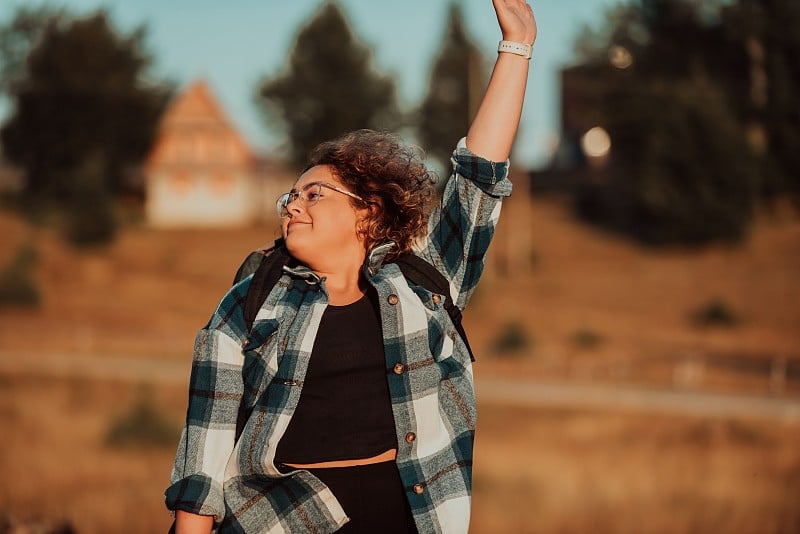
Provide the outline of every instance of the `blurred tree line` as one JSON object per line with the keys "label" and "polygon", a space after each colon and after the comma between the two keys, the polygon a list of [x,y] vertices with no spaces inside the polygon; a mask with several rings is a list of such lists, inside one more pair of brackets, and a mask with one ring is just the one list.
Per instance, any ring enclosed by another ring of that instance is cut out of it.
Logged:
{"label": "blurred tree line", "polygon": [[[800,108],[797,96],[800,84],[800,3],[792,0],[630,0],[611,11],[603,28],[586,32],[576,45],[582,71],[581,112],[609,132],[613,146],[607,165],[594,173],[575,193],[579,213],[587,219],[652,243],[701,242],[717,239],[737,239],[745,234],[758,201],[800,193]],[[159,118],[172,92],[172,83],[154,79],[143,26],[126,35],[117,32],[103,10],[81,17],[60,10],[20,8],[10,20],[0,24],[0,89],[12,104],[13,114],[0,129],[4,156],[25,170],[25,186],[18,199],[30,214],[61,212],[68,237],[76,243],[108,242],[115,233],[114,199],[130,188],[129,170],[138,167],[151,147]],[[456,141],[465,132],[487,80],[482,57],[469,39],[457,3],[452,2],[441,45],[432,67],[428,93],[417,108],[403,112],[397,102],[395,79],[376,70],[369,50],[353,34],[337,2],[327,2],[299,32],[283,72],[262,78],[255,90],[256,103],[268,124],[280,123],[287,133],[290,163],[301,168],[310,149],[318,143],[355,128],[399,129],[417,138],[432,160],[444,166]]]}
{"label": "blurred tree line", "polygon": [[[6,23],[0,23],[0,90],[12,105],[12,115],[0,128],[3,156],[24,170],[25,184],[15,203],[34,219],[55,219],[74,244],[108,243],[114,237],[117,221],[114,212],[114,200],[133,187],[128,178],[150,150],[160,117],[172,93],[172,83],[156,79],[150,71],[152,59],[145,47],[146,29],[143,25],[126,36],[116,30],[103,10],[81,17],[57,8],[20,8]],[[318,143],[359,127],[394,130],[420,125],[420,134],[433,156],[445,161],[473,112],[475,86],[480,84],[479,53],[468,41],[459,9],[453,4],[443,46],[431,84],[431,93],[419,110],[404,113],[398,108],[395,79],[374,69],[371,53],[352,33],[343,12],[335,2],[326,2],[307,25],[301,28],[282,74],[260,80],[255,100],[268,125],[279,121],[287,133],[289,160],[296,167],[302,167],[310,150]]]}
{"label": "blurred tree line", "polygon": [[395,80],[390,76],[379,74],[372,64],[370,51],[353,35],[342,9],[334,2],[326,2],[311,21],[300,30],[284,71],[279,75],[262,79],[257,90],[256,101],[268,125],[278,121],[287,134],[289,142],[290,163],[299,169],[303,169],[310,151],[318,144],[352,130],[363,128],[410,131],[418,138],[433,163],[441,166],[447,162],[456,143],[465,133],[477,108],[476,95],[482,94],[485,82],[481,64],[482,57],[467,35],[458,3],[451,3],[442,44],[432,69],[428,93],[419,108],[403,113],[397,101]]}
{"label": "blurred tree line", "polygon": [[400,114],[396,99],[395,81],[389,76],[379,74],[371,65],[371,54],[368,48],[357,41],[339,7],[333,3],[326,3],[311,21],[300,30],[284,73],[273,78],[263,79],[257,92],[259,107],[269,123],[279,114],[290,142],[289,151],[291,164],[298,168],[304,168],[309,153],[316,145],[348,131],[363,128],[396,129],[400,122]]}
{"label": "blurred tree line", "polygon": [[785,196],[800,200],[800,49],[800,3],[794,0],[633,0],[611,10],[602,29],[586,31],[577,43],[584,86],[582,107],[595,123],[606,129],[613,143],[606,167],[588,172],[590,176],[576,191],[577,211],[588,220],[654,244],[677,243],[702,243],[714,240],[737,240],[745,235],[757,205]]}
{"label": "blurred tree line", "polygon": [[22,7],[0,31],[0,85],[13,105],[13,114],[0,130],[0,137],[5,157],[23,169],[26,181],[17,202],[32,218],[55,217],[69,240],[77,244],[105,243],[112,239],[116,229],[113,198],[126,191],[128,171],[141,162],[150,148],[159,116],[169,97],[169,85],[151,83],[147,77],[151,58],[144,49],[145,31],[142,26],[129,35],[122,35],[114,29],[103,10],[85,17],[74,17],[64,11],[47,8],[31,9]]}

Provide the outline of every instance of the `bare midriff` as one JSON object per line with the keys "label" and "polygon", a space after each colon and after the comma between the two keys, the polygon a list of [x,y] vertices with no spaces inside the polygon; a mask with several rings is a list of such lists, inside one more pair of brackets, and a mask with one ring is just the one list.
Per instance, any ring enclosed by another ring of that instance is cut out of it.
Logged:
{"label": "bare midriff", "polygon": [[358,459],[339,460],[305,464],[283,462],[284,465],[297,468],[306,469],[348,467],[375,464],[395,460],[396,458],[397,449],[393,448],[382,453],[368,458]]}

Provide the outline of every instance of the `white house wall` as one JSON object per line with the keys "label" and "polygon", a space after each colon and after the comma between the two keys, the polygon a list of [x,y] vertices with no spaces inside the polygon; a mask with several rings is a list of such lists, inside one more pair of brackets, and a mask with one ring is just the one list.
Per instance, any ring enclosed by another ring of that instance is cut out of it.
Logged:
{"label": "white house wall", "polygon": [[232,174],[226,178],[229,183],[220,185],[220,179],[212,174],[197,173],[189,177],[177,177],[171,173],[160,172],[148,177],[148,193],[146,205],[147,220],[153,227],[232,227],[250,224],[257,218],[260,200],[253,178],[242,174]]}

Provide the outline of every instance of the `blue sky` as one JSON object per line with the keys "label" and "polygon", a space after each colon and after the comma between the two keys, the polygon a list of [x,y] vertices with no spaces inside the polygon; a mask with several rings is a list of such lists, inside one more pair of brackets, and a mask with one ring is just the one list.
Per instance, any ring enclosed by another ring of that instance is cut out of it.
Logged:
{"label": "blue sky", "polygon": [[[149,29],[147,45],[155,57],[155,73],[185,85],[201,77],[207,80],[231,119],[257,150],[277,150],[282,140],[282,132],[263,123],[253,103],[253,93],[260,77],[276,75],[283,69],[299,28],[313,16],[324,0],[73,0],[63,0],[49,5],[63,5],[80,15],[105,6],[117,27],[126,32],[144,23]],[[425,94],[432,63],[444,33],[449,0],[338,0],[356,36],[373,51],[375,67],[396,77],[402,106],[415,106]],[[558,69],[573,61],[573,43],[583,25],[598,26],[603,20],[605,11],[620,0],[535,0],[531,3],[537,19],[539,34],[535,47],[522,125],[513,157],[516,163],[528,167],[539,167],[546,163],[558,129]],[[469,33],[478,47],[486,53],[487,69],[491,66],[500,34],[490,0],[459,0]],[[0,20],[6,23],[17,6],[42,4],[24,0],[0,0]]]}

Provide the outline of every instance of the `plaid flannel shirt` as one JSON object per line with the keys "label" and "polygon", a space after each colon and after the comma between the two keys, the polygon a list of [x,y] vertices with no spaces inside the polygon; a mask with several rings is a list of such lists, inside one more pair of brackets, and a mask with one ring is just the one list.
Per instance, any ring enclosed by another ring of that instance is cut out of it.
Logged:
{"label": "plaid flannel shirt", "polygon": [[[281,474],[274,463],[275,450],[297,406],[318,326],[328,301],[324,281],[306,267],[286,269],[258,313],[250,333],[245,330],[242,309],[251,276],[231,288],[196,339],[186,424],[181,436],[166,498],[167,508],[214,516],[218,532],[334,532],[349,520],[332,492],[306,469]],[[379,295],[387,373],[398,446],[396,462],[419,532],[467,533],[469,523],[473,448],[476,413],[471,360],[438,295],[408,284],[396,264],[382,262],[391,244],[376,247],[365,261],[365,275]],[[415,244],[415,252],[437,267],[451,283],[451,298],[462,310],[477,284],[500,211],[501,199],[512,192],[507,175],[508,162],[491,162],[469,152],[462,140],[452,157],[453,169],[440,203],[431,214],[427,235]],[[253,409],[237,442],[234,435],[240,402]]]}

